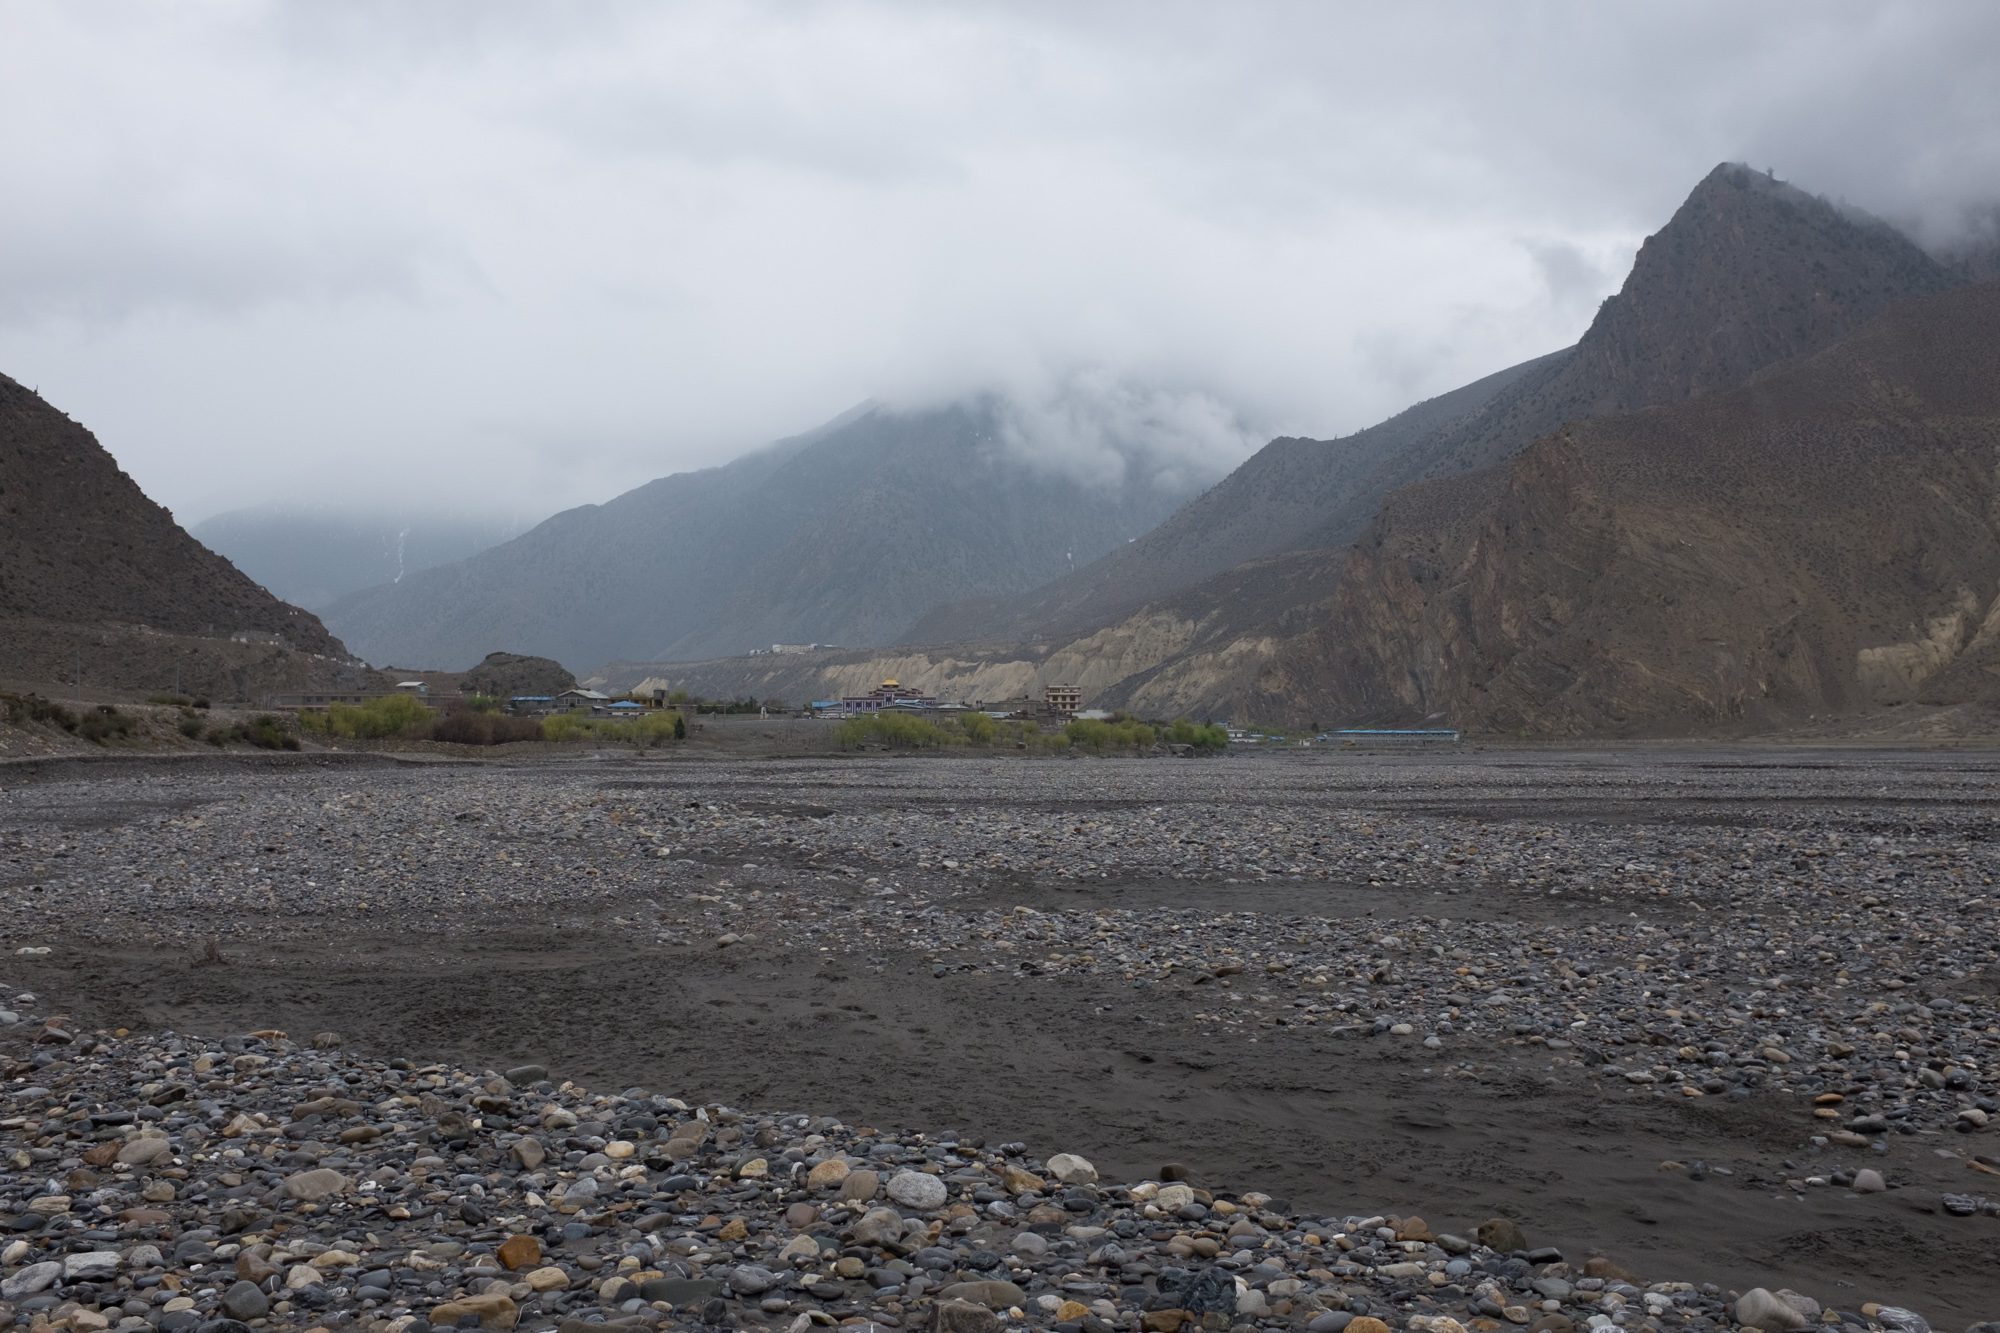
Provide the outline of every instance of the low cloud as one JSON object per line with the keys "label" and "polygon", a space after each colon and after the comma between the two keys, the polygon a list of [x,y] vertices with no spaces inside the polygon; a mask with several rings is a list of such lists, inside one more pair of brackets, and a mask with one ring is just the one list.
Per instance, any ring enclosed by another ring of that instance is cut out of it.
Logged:
{"label": "low cloud", "polygon": [[1148,435],[1159,467],[1226,467],[1265,434],[1347,434],[1429,395],[1575,339],[1649,234],[1718,160],[1745,160],[1947,245],[1980,233],[2000,177],[2000,8],[1977,0],[1671,5],[1264,6],[1253,25],[1225,8],[1176,2],[957,7],[845,2],[574,6],[509,0],[84,7],[0,0],[0,152],[9,166],[0,226],[0,366],[91,426],[151,494],[188,515],[297,493],[365,499],[387,484],[416,495],[480,489],[506,508],[598,501],[649,477],[724,460],[874,396],[907,403],[994,392],[1013,401],[1019,447],[1050,466],[1109,476],[1126,431]]}
{"label": "low cloud", "polygon": [[1002,445],[1040,470],[1097,485],[1131,484],[1175,488],[1214,481],[1269,437],[1245,424],[1231,407],[1201,390],[1175,390],[1121,380],[1110,370],[1087,368],[1034,388],[1015,386],[1000,402]]}

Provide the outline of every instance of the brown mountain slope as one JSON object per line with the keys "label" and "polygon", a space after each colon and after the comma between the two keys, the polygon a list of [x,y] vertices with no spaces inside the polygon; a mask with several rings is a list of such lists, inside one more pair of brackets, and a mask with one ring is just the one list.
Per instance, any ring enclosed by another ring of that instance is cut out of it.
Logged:
{"label": "brown mountain slope", "polygon": [[1453,529],[1428,526],[1422,504],[1392,506],[1356,550],[1318,625],[1273,647],[1243,701],[1341,719],[1442,716],[1478,728],[1539,734],[1674,733],[1772,724],[1908,701],[1958,703],[2000,700],[2000,286],[1986,285],[1900,305],[1835,348],[1764,374],[1746,387],[1671,408],[1578,424],[1538,442],[1507,468],[1484,518]]}
{"label": "brown mountain slope", "polygon": [[[1702,179],[1664,227],[1641,246],[1629,276],[1574,347],[1512,367],[1338,441],[1278,439],[1151,532],[1076,573],[1014,600],[943,610],[920,621],[904,638],[908,643],[1079,636],[1245,562],[1301,550],[1346,546],[1365,530],[1389,495],[1420,480],[1464,474],[1503,460],[1566,422],[1676,402],[1739,383],[1762,367],[1826,346],[1896,300],[1947,289],[1966,280],[1887,225],[1737,164],[1722,164]],[[1471,497],[1447,486],[1431,493],[1432,504],[1451,504]]]}
{"label": "brown mountain slope", "polygon": [[120,621],[180,632],[226,636],[240,632],[281,637],[293,647],[344,657],[344,650],[313,615],[280,602],[183,531],[167,511],[147,498],[89,431],[12,379],[0,374],[0,564],[0,616],[65,621]]}
{"label": "brown mountain slope", "polygon": [[[234,698],[343,675],[346,651],[314,616],[279,601],[182,530],[166,510],[149,500],[88,431],[16,381],[0,374],[0,676],[29,681],[82,676],[86,684],[163,688],[173,683]],[[203,644],[233,639],[227,651],[207,652]]]}

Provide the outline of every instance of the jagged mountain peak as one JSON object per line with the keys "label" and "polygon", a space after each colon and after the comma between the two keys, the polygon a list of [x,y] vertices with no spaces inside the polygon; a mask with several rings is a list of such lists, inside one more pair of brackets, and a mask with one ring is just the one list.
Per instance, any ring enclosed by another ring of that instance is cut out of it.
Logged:
{"label": "jagged mountain peak", "polygon": [[[997,607],[947,608],[912,626],[907,642],[947,642],[989,633],[1020,639],[1054,638],[1107,625],[1148,602],[1196,587],[1237,565],[1304,550],[1344,546],[1360,535],[1392,492],[1415,483],[1451,480],[1491,467],[1568,422],[1677,402],[1738,384],[1765,367],[1828,345],[1897,300],[1931,294],[1964,281],[1886,224],[1738,163],[1723,163],[1700,180],[1666,224],[1642,245],[1622,290],[1606,300],[1578,344],[1491,375],[1336,441],[1276,440],[1137,544],[1112,551],[1098,564]],[[1425,491],[1441,522],[1454,522],[1482,496],[1442,483]]]}
{"label": "jagged mountain peak", "polygon": [[1605,301],[1578,346],[1579,362],[1570,375],[1595,381],[1587,415],[1670,402],[1739,383],[1758,368],[1831,342],[1894,300],[1945,290],[1955,277],[1908,238],[1877,218],[1814,195],[1740,163],[1722,163],[1701,180],[1663,228],[1645,240],[1620,291]]}

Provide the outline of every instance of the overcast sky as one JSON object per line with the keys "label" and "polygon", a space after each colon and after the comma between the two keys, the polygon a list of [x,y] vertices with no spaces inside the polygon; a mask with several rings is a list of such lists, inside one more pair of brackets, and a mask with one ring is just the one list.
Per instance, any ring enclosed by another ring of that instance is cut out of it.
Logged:
{"label": "overcast sky", "polygon": [[1271,433],[1343,434],[1473,377],[1573,341],[1650,233],[1713,163],[1730,158],[1941,234],[2000,187],[2000,3],[1326,4],[880,4],[110,3],[0,0],[0,367],[91,427],[150,494],[188,521],[264,499],[427,498],[542,514],[811,427],[866,397],[914,405],[997,388],[1025,402],[1030,449],[1087,451],[1092,423],[1158,417],[1182,446],[1231,462]]}

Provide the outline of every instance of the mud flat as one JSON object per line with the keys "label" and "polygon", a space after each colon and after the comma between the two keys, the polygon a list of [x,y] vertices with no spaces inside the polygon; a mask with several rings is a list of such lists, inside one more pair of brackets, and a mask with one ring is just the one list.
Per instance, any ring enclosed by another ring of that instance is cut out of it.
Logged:
{"label": "mud flat", "polygon": [[[263,1318],[277,1324],[415,1318],[497,1281],[527,1328],[575,1318],[728,1319],[786,1327],[809,1310],[909,1324],[948,1286],[993,1280],[1027,1324],[1141,1328],[1185,1321],[1331,1331],[1345,1317],[1563,1327],[1600,1317],[1633,1327],[1744,1322],[1737,1298],[1786,1289],[1850,1322],[1957,1329],[2000,1314],[2000,900],[1994,888],[2000,761],[1978,755],[1679,750],[1438,756],[1267,755],[1206,761],[633,761],[535,766],[165,766],[0,775],[0,1059],[11,1062],[0,1121],[65,1130],[0,1182],[0,1217],[26,1217],[92,1136],[122,1143],[164,1119],[117,1120],[142,1084],[186,1080],[198,1105],[225,1105],[229,1075],[269,1121],[250,1175],[148,1206],[146,1163],[94,1186],[112,1212],[151,1206],[196,1233],[225,1196],[259,1202],[251,1229],[200,1244],[277,1247]],[[270,1232],[311,1233],[282,1182],[326,1157],[354,1188],[371,1175],[413,1218],[347,1217],[315,1296],[275,1309],[291,1270],[317,1260]],[[579,1173],[625,1183],[622,1201],[681,1218],[698,1245],[640,1255],[627,1231],[556,1203]],[[843,1212],[789,1176],[738,1176],[751,1151],[810,1170],[832,1155],[860,1167],[882,1145],[880,1190]],[[535,1224],[565,1283],[486,1272],[511,1220]],[[653,1151],[696,1113],[674,1107],[749,1107],[684,1160]],[[682,1303],[601,1289],[623,1257],[676,1282]],[[945,1179],[950,1201],[917,1209],[885,1193],[899,1167]],[[389,1108],[395,1060],[441,1063],[408,1115]],[[1173,1285],[1222,1264],[1244,1304],[1223,1312]],[[0,1252],[0,1280],[50,1260],[47,1223]],[[425,1246],[456,1245],[446,1268],[356,1292]],[[472,1222],[426,1195],[456,1182],[506,1198]],[[347,1078],[363,1116],[292,1113]],[[174,1146],[197,1179],[227,1145],[204,1119],[206,1144]],[[881,1207],[937,1233],[854,1236]],[[116,1223],[75,1227],[75,1245],[130,1250]],[[543,1179],[507,1153],[524,1132],[546,1140]],[[1099,1180],[1058,1181],[1047,1158],[1086,1157]],[[106,1317],[162,1322],[164,1305],[138,1295]],[[1193,1186],[1196,1197],[1162,1212],[1146,1181]],[[221,1319],[224,1285],[179,1314]],[[603,1132],[550,1134],[549,1107]],[[462,1161],[412,1183],[417,1156]],[[377,1141],[407,1149],[386,1168],[362,1150]],[[437,1137],[447,1114],[494,1123]],[[1045,1188],[1009,1190],[1010,1162]]]}

